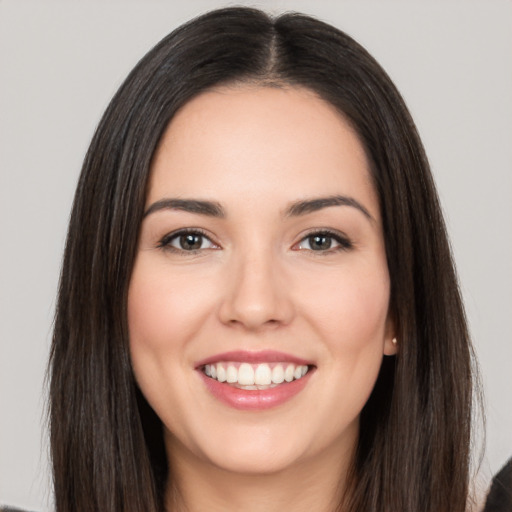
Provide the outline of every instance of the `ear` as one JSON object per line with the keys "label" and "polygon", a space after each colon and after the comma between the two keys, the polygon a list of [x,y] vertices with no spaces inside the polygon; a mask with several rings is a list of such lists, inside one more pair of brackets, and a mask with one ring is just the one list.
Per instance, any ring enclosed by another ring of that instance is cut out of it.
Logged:
{"label": "ear", "polygon": [[398,351],[398,341],[396,335],[396,323],[394,317],[394,315],[390,312],[386,321],[384,341],[383,354],[389,356],[396,355]]}

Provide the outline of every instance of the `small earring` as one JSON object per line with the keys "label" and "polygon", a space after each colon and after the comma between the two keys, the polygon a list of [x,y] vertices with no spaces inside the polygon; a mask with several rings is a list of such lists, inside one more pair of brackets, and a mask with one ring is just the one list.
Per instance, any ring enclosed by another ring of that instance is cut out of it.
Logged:
{"label": "small earring", "polygon": [[398,342],[396,337],[395,336],[392,340],[392,344],[396,346]]}

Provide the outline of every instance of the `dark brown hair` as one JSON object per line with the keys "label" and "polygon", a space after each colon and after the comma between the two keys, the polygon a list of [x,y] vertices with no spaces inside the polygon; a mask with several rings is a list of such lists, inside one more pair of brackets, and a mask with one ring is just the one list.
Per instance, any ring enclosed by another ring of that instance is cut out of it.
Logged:
{"label": "dark brown hair", "polygon": [[117,92],[103,116],[86,156],[73,205],[61,277],[50,364],[50,423],[56,511],[153,512],[163,509],[163,493],[168,477],[160,422],[136,387],[129,357],[126,305],[128,288],[143,214],[150,163],[161,136],[178,109],[203,90],[223,84],[251,82],[264,85],[308,87],[336,108],[355,128],[371,162],[374,183],[379,196],[391,284],[391,306],[396,322],[400,349],[397,357],[385,357],[374,391],[361,414],[359,442],[344,510],[355,512],[463,512],[467,497],[472,395],[472,354],[462,303],[436,191],[419,136],[401,96],[377,62],[349,36],[327,24],[301,14],[286,14],[273,18],[255,9],[229,8],[211,12],[183,25],[164,39],[141,60]]}

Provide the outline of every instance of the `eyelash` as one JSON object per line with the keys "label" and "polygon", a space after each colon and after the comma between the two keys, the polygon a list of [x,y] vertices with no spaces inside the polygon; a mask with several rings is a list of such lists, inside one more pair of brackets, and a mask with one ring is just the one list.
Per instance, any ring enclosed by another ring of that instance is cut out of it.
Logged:
{"label": "eyelash", "polygon": [[172,242],[182,236],[192,235],[198,236],[209,241],[213,245],[218,249],[218,245],[213,242],[208,234],[204,231],[198,228],[192,229],[182,229],[168,234],[163,237],[157,244],[157,248],[162,250],[176,253],[181,254],[185,253],[190,255],[197,254],[203,250],[206,250],[201,248],[197,249],[187,250],[179,248],[173,247],[171,244]]}
{"label": "eyelash", "polygon": [[307,250],[312,253],[317,253],[314,255],[326,255],[341,251],[347,251],[353,248],[353,244],[346,235],[339,232],[327,229],[321,229],[310,232],[305,236],[296,244],[293,246],[295,247],[301,244],[305,241],[314,237],[322,237],[329,238],[335,241],[338,245],[337,247],[329,248],[324,250],[302,249],[303,250]]}
{"label": "eyelash", "polygon": [[[324,255],[336,252],[349,250],[353,248],[352,242],[344,235],[338,232],[327,229],[323,229],[310,232],[302,238],[298,243],[294,244],[293,248],[297,247],[304,243],[305,241],[314,237],[322,237],[334,240],[339,246],[332,248],[330,247],[324,250],[304,249],[298,248],[294,250],[306,250],[317,255]],[[180,248],[174,247],[170,244],[179,237],[189,235],[198,236],[209,241],[216,248],[220,247],[213,242],[208,234],[199,228],[194,229],[184,229],[173,232],[166,235],[157,243],[157,248],[162,250],[176,253],[193,255],[207,249],[202,248],[187,250]]]}

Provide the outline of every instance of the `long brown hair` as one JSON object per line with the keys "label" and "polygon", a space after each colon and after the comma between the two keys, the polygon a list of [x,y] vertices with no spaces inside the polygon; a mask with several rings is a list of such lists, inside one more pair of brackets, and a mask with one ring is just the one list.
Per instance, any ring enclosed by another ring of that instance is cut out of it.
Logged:
{"label": "long brown hair", "polygon": [[331,104],[352,124],[367,152],[380,202],[391,285],[391,301],[400,347],[397,357],[385,358],[374,391],[361,414],[359,442],[348,495],[342,510],[354,512],[463,512],[467,497],[472,395],[472,351],[448,240],[428,162],[410,114],[391,80],[364,48],[338,29],[302,14],[286,14],[273,18],[253,8],[226,8],[208,13],[176,29],[147,54],[132,71],[107,108],[86,155],[73,206],[62,269],[50,363],[50,425],[56,511],[153,512],[163,509],[163,490],[170,478],[164,454],[161,423],[136,387],[129,357],[126,303],[144,205],[151,160],[163,132],[177,110],[197,94],[216,85],[248,81],[263,85],[295,85],[309,88]]}

